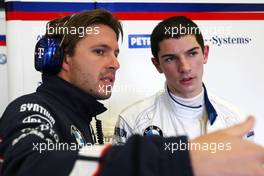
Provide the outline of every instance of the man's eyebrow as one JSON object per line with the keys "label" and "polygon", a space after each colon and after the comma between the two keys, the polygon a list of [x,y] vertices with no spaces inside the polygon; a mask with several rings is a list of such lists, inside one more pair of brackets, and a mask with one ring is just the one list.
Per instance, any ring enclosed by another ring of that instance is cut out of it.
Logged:
{"label": "man's eyebrow", "polygon": [[[162,58],[169,57],[173,57],[178,55],[176,54],[165,54],[160,57]],[[195,46],[197,47],[194,47],[184,52],[187,53],[191,52],[200,48],[201,47]]]}
{"label": "man's eyebrow", "polygon": [[[105,44],[97,44],[99,45],[95,45],[91,47],[94,48],[100,47],[105,48],[111,50],[112,49],[109,45]],[[117,52],[119,53],[119,48],[118,48],[114,51]]]}
{"label": "man's eyebrow", "polygon": [[92,47],[92,48],[101,47],[109,49],[111,48],[109,45],[105,44],[97,44],[93,46]]}
{"label": "man's eyebrow", "polygon": [[161,58],[170,57],[178,56],[175,54],[165,54],[161,56]]}
{"label": "man's eyebrow", "polygon": [[197,47],[194,47],[186,51],[185,53],[188,53],[193,51],[199,49],[198,45]]}

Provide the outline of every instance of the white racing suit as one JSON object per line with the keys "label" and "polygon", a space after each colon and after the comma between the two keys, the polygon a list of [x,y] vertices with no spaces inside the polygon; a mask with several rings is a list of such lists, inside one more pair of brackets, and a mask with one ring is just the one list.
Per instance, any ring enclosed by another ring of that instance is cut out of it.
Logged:
{"label": "white racing suit", "polygon": [[[201,128],[201,132],[197,133],[193,127],[197,127],[198,121],[189,120],[191,113],[185,114],[185,118],[181,119],[175,115],[175,108],[174,103],[170,94],[167,88],[155,94],[155,95],[135,103],[124,110],[120,114],[117,121],[113,138],[113,144],[124,144],[128,138],[135,134],[146,136],[151,135],[159,135],[165,137],[177,136],[182,135],[187,135],[191,139],[199,136],[206,133],[232,126],[236,124],[245,120],[246,116],[241,113],[234,107],[228,103],[212,95],[207,93],[205,86],[203,86],[204,90],[203,96],[204,96],[203,113],[205,117],[203,131]],[[244,137],[252,139],[254,135],[254,132],[251,131]],[[177,106],[181,109],[180,105]],[[197,124],[190,124],[195,123]]]}

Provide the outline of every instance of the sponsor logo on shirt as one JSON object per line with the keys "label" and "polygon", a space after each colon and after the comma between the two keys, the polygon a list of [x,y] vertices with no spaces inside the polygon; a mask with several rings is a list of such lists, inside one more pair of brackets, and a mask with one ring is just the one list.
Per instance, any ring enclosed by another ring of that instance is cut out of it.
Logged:
{"label": "sponsor logo on shirt", "polygon": [[84,138],[82,134],[76,127],[77,126],[71,125],[71,135],[75,138],[77,143],[78,143],[79,146],[84,146],[86,143]]}
{"label": "sponsor logo on shirt", "polygon": [[123,129],[116,127],[115,126],[114,134],[117,136],[122,137],[126,137],[127,136],[127,132]]}
{"label": "sponsor logo on shirt", "polygon": [[159,127],[153,125],[148,127],[144,130],[144,136],[153,136],[154,135],[163,136],[163,132],[162,131]]}

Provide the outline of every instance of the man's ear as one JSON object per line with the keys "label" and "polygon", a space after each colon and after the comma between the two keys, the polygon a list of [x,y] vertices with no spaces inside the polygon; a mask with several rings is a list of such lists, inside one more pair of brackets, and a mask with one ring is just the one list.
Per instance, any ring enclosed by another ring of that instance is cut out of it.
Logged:
{"label": "man's ear", "polygon": [[69,55],[65,55],[63,59],[62,65],[60,70],[58,74],[58,76],[69,82],[70,82],[70,76],[71,72],[70,74],[71,69],[72,61],[71,57]]}
{"label": "man's ear", "polygon": [[204,48],[204,55],[203,53],[204,57],[204,62],[202,63],[206,64],[208,59],[209,51],[209,45],[205,45]]}
{"label": "man's ear", "polygon": [[66,54],[63,59],[62,66],[61,70],[63,70],[67,72],[70,70],[71,60],[70,56],[67,54]]}
{"label": "man's ear", "polygon": [[159,73],[163,73],[162,69],[161,69],[159,61],[158,63],[158,58],[153,58],[155,57],[151,58],[153,65],[155,66]]}

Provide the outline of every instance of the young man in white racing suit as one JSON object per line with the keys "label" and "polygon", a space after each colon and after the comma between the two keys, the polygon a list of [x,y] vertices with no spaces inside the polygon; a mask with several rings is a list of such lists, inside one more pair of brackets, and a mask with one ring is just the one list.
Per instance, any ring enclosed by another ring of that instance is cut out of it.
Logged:
{"label": "young man in white racing suit", "polygon": [[[191,20],[183,16],[176,16],[164,20],[155,27],[151,35],[151,48],[153,56],[152,61],[159,73],[164,73],[166,78],[166,82],[163,90],[150,97],[135,103],[124,110],[120,114],[116,125],[113,139],[113,143],[118,144],[122,144],[126,142],[129,137],[135,134],[139,134],[144,136],[153,135],[157,135],[165,137],[182,135],[186,135],[191,139],[209,132],[228,127],[243,121],[246,116],[240,113],[238,110],[228,103],[208,93],[205,86],[202,81],[203,71],[203,65],[207,63],[209,50],[209,46],[204,44],[203,37],[197,25]],[[246,137],[253,137],[254,134],[252,130]]]}

